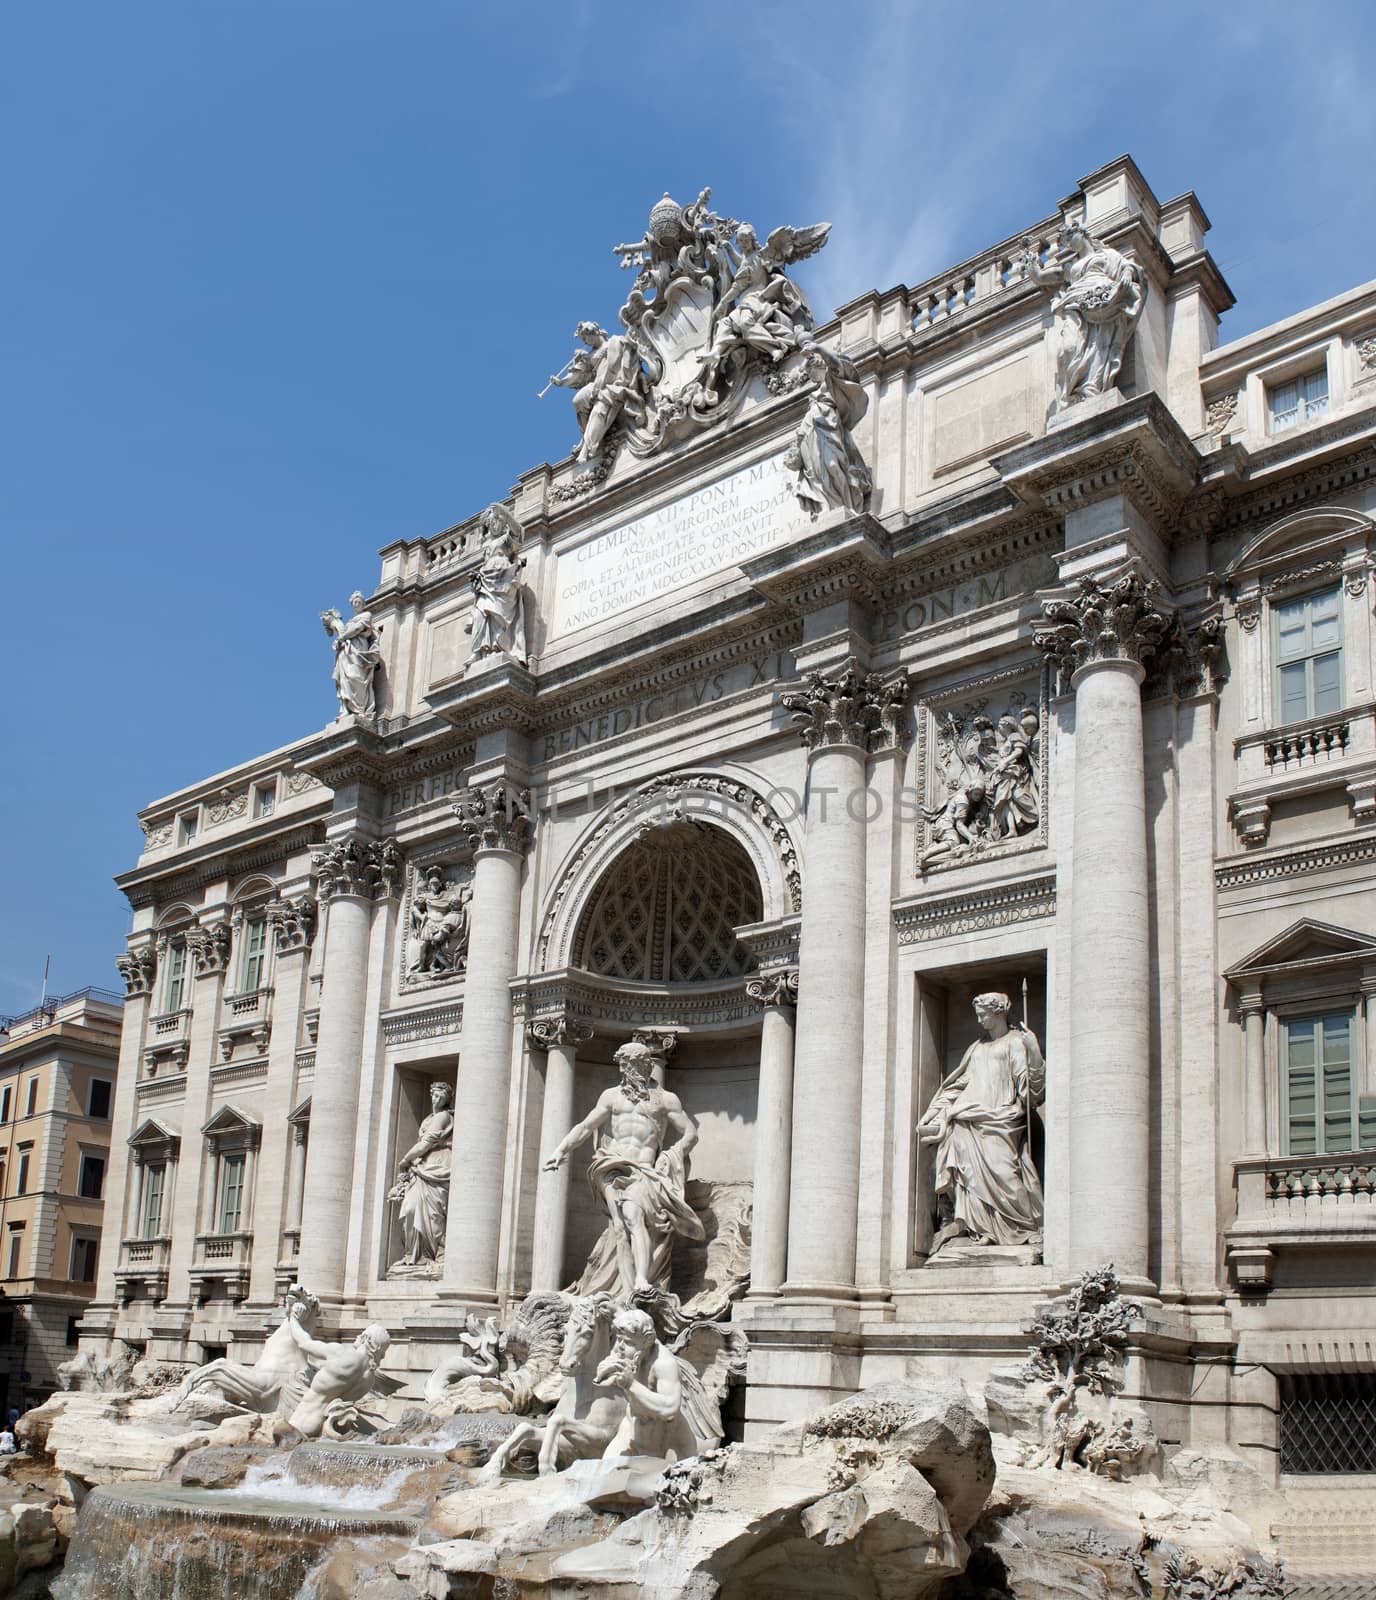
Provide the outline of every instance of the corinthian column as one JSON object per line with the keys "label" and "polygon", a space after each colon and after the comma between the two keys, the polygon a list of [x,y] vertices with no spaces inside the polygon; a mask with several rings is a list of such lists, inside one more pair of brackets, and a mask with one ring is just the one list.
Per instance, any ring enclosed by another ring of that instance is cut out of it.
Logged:
{"label": "corinthian column", "polygon": [[785,1294],[834,1299],[854,1299],[858,1196],[865,921],[866,772],[868,753],[893,741],[909,691],[905,677],[887,683],[849,659],[834,674],[814,673],[803,690],[783,696],[808,750],[803,899],[799,953],[799,997],[795,1051]]}
{"label": "corinthian column", "polygon": [[791,1166],[795,1027],[795,1011],[798,995],[798,974],[796,968],[769,973],[746,983],[749,997],[763,1007],[755,1135],[751,1269],[751,1296],[777,1295],[787,1269],[789,1190]]}
{"label": "corinthian column", "polygon": [[1150,1101],[1149,978],[1149,897],[1141,695],[1144,665],[1167,625],[1155,586],[1131,566],[1108,578],[1083,577],[1073,592],[1044,601],[1044,622],[1033,639],[1053,657],[1076,698],[1072,836],[1069,1061],[1069,1216],[1070,1273],[1112,1262],[1123,1279],[1146,1280],[1149,1266],[1149,1135]]}
{"label": "corinthian column", "polygon": [[531,1276],[531,1292],[558,1290],[562,1286],[570,1164],[562,1162],[553,1170],[545,1170],[542,1160],[558,1147],[572,1127],[577,1047],[592,1040],[594,1030],[566,1015],[534,1020],[526,1026],[529,1043],[547,1053],[539,1150],[542,1163],[537,1179]]}
{"label": "corinthian column", "polygon": [[397,893],[403,863],[394,841],[371,842],[352,834],[326,843],[314,856],[320,898],[329,902],[322,973],[321,1002],[312,1097],[310,1146],[305,1176],[300,1253],[300,1275],[317,1295],[336,1299],[343,1293],[354,1166],[371,932],[375,899]]}
{"label": "corinthian column", "polygon": [[455,802],[455,811],[467,827],[474,858],[471,926],[457,1086],[444,1284],[462,1299],[489,1301],[496,1299],[513,1029],[511,983],[515,974],[522,859],[530,834],[528,795],[499,782],[480,789],[470,789]]}

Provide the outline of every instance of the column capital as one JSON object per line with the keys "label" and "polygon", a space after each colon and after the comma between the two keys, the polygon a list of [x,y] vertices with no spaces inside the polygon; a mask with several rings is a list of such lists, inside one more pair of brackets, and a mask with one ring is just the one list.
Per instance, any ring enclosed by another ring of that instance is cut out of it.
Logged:
{"label": "column capital", "polygon": [[834,672],[814,672],[807,677],[803,688],[782,694],[781,703],[789,712],[809,753],[829,747],[850,745],[870,753],[908,742],[905,714],[911,691],[906,672],[900,672],[887,679],[876,673],[862,671],[856,658],[851,655]]}
{"label": "column capital", "polygon": [[521,854],[530,842],[533,824],[531,815],[529,790],[499,779],[483,785],[467,787],[453,802],[453,808],[473,850],[497,850]]}
{"label": "column capital", "polygon": [[130,946],[128,950],[115,958],[115,963],[126,985],[126,995],[130,997],[151,995],[154,987],[157,967],[157,958],[154,947],[148,943],[138,946]]}
{"label": "column capital", "polygon": [[1265,1010],[1265,1002],[1263,990],[1259,984],[1254,987],[1249,987],[1239,990],[1237,1001],[1239,1015],[1244,1019],[1251,1015],[1262,1015]]}
{"label": "column capital", "polygon": [[1171,613],[1161,603],[1159,586],[1144,575],[1134,561],[1110,574],[1084,574],[1070,589],[1042,596],[1043,619],[1033,630],[1033,643],[1044,651],[1060,671],[1063,686],[1083,667],[1106,663],[1125,663],[1139,668],[1153,654],[1169,624]]}
{"label": "column capital", "polygon": [[330,899],[337,895],[347,895],[367,899],[388,897],[399,892],[403,873],[403,857],[395,839],[369,840],[355,832],[328,841],[312,853],[320,897]]}
{"label": "column capital", "polygon": [[308,892],[293,898],[282,897],[267,906],[267,919],[274,936],[278,953],[284,955],[305,950],[313,940],[318,918],[318,903]]}
{"label": "column capital", "polygon": [[228,919],[220,918],[188,929],[185,936],[187,947],[193,956],[195,975],[199,978],[223,973],[228,964],[232,943],[232,929]]}
{"label": "column capital", "polygon": [[759,1006],[768,1007],[796,1006],[799,989],[799,974],[797,968],[785,968],[762,974],[748,981],[746,987],[747,996]]}
{"label": "column capital", "polygon": [[527,1039],[533,1047],[547,1051],[561,1045],[578,1046],[590,1042],[594,1035],[593,1028],[566,1012],[557,1015],[533,1019],[526,1024]]}

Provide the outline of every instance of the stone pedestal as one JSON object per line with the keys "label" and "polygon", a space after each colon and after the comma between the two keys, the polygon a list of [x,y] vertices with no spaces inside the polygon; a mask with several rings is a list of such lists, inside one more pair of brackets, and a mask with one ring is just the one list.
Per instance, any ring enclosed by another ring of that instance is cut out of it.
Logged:
{"label": "stone pedestal", "polygon": [[529,819],[520,801],[501,784],[470,792],[455,805],[460,817],[469,825],[474,854],[471,937],[464,993],[464,1012],[456,1093],[452,1169],[448,1215],[452,1221],[447,1240],[443,1279],[448,1294],[483,1304],[496,1300],[513,1032],[511,983],[515,973],[522,860],[529,833]]}
{"label": "stone pedestal", "polygon": [[753,980],[746,986],[750,997],[763,1006],[754,1153],[751,1270],[751,1295],[756,1298],[777,1295],[787,1268],[789,1194],[791,1166],[796,1001],[798,990],[798,972],[790,969]]}
{"label": "stone pedestal", "polygon": [[[564,1016],[530,1022],[526,1031],[531,1044],[547,1053],[539,1151],[541,1162],[558,1146],[572,1127],[577,1046],[592,1039],[592,1029]],[[570,1169],[566,1161],[552,1171],[541,1168],[538,1177],[534,1212],[531,1292],[554,1291],[563,1287],[565,1242]]]}

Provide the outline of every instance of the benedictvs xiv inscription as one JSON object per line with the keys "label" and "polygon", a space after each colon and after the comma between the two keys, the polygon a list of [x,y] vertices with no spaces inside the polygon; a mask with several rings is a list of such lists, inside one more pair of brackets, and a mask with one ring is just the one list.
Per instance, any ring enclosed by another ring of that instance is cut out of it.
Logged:
{"label": "benedictvs xiv inscription", "polygon": [[716,573],[775,546],[792,533],[806,528],[782,455],[750,467],[559,555],[552,635],[577,630]]}

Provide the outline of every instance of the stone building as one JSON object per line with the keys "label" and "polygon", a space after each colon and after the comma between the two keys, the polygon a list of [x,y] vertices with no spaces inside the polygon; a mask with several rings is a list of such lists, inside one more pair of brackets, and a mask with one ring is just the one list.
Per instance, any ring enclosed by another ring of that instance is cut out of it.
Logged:
{"label": "stone building", "polygon": [[545,1160],[614,1080],[613,1053],[636,1035],[699,1134],[673,1227],[674,1286],[728,1302],[750,1342],[745,1428],[796,1416],[912,1365],[977,1377],[1023,1350],[1033,1309],[1083,1271],[1109,1263],[1146,1309],[1130,1338],[1127,1387],[1166,1442],[1229,1443],[1269,1474],[1372,1471],[1376,1218],[1376,620],[1376,281],[1229,344],[1218,335],[1233,298],[1204,243],[1210,222],[1192,192],[1162,203],[1127,157],[1086,177],[1054,213],[922,285],[862,293],[817,327],[788,268],[826,244],[825,225],[758,234],[698,202],[654,206],[617,334],[580,323],[578,353],[552,382],[574,390],[577,453],[525,473],[508,500],[435,536],[387,545],[372,593],[326,615],[342,714],[325,728],[146,807],[143,854],[120,880],[134,910],[107,1228],[98,1296],[82,1331],[172,1359],[253,1353],[286,1286],[300,1278],[344,1332],[385,1321],[395,1366],[420,1372],[452,1350],[465,1315],[578,1280],[608,1220],[581,1147],[562,1165]]}
{"label": "stone building", "polygon": [[95,1293],[110,1146],[122,1007],[117,993],[89,987],[67,996],[48,999],[34,1011],[6,1019],[0,1033],[0,1343],[0,1415],[38,1403],[59,1386],[58,1367],[77,1353],[77,1323]]}

